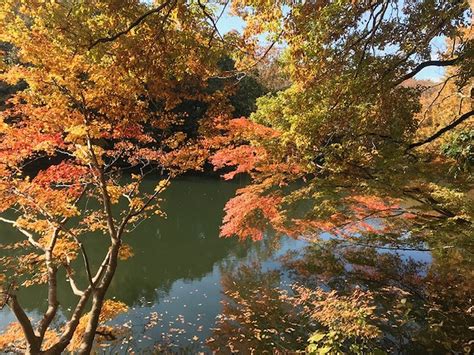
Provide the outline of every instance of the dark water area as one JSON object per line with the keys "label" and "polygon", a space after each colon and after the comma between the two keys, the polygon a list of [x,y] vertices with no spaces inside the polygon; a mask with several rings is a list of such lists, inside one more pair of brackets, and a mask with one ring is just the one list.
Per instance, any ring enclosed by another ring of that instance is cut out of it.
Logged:
{"label": "dark water area", "polygon": [[[234,321],[223,336],[221,314],[230,311],[220,302],[226,299],[226,293],[236,289],[244,293],[259,289],[251,299],[260,302],[268,302],[260,300],[263,285],[268,289],[290,290],[290,285],[296,281],[328,290],[335,289],[343,292],[354,285],[376,291],[392,287],[410,291],[415,295],[426,291],[435,292],[430,287],[441,290],[446,287],[442,282],[458,282],[452,293],[440,293],[441,301],[448,300],[455,303],[454,307],[463,307],[462,300],[457,303],[452,297],[463,298],[470,288],[462,277],[469,268],[470,261],[460,258],[454,265],[446,264],[445,257],[452,261],[452,256],[420,251],[366,248],[352,248],[349,254],[343,241],[336,241],[330,236],[323,234],[320,245],[286,237],[273,237],[270,232],[261,242],[241,242],[236,239],[224,239],[219,237],[224,205],[246,181],[226,182],[214,178],[189,176],[174,181],[163,195],[162,209],[166,212],[167,218],[153,217],[143,222],[123,240],[133,248],[134,256],[120,264],[106,297],[128,304],[130,311],[117,317],[111,324],[120,325],[127,335],[118,342],[108,343],[105,353],[124,353],[129,350],[149,352],[161,349],[191,352],[212,351],[206,341],[223,339],[224,344],[235,332],[243,332],[246,326]],[[397,342],[399,350],[406,347],[408,353],[419,352],[431,345],[434,350],[441,349],[429,326],[420,321],[424,314],[415,297],[408,300],[413,309],[406,314],[408,318],[415,314],[407,323],[397,325],[402,331],[395,337],[391,332],[387,337],[391,343]],[[37,318],[46,309],[46,287],[32,286],[21,291],[19,298],[31,318]],[[95,269],[98,265],[108,245],[107,238],[99,234],[82,237]],[[74,305],[78,298],[72,294],[64,273],[59,275],[58,291],[61,308],[58,326]],[[462,340],[467,336],[469,319],[447,313],[454,325],[454,330]],[[18,240],[19,235],[7,225],[0,224],[0,236],[2,244]],[[15,319],[6,306],[0,313],[0,332]],[[419,332],[421,339],[413,345],[407,334],[424,327],[428,330]],[[382,315],[390,311],[393,304],[381,298],[379,308]],[[87,284],[79,266],[77,275],[79,286]],[[297,339],[300,349],[304,349],[308,334]],[[246,307],[257,313],[263,306],[250,304]],[[147,181],[145,188],[152,191],[157,181]],[[443,277],[438,268],[444,268],[453,278]],[[275,314],[276,319],[284,319],[283,315]],[[426,284],[440,281],[438,285]],[[403,306],[408,301],[402,299]],[[240,312],[238,307],[232,311]]]}

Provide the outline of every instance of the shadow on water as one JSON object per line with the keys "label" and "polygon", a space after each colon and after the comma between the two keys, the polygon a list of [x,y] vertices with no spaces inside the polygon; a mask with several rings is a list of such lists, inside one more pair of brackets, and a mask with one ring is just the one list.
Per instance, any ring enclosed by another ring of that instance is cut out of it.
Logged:
{"label": "shadow on water", "polygon": [[[162,210],[167,214],[167,218],[153,217],[144,221],[125,237],[123,241],[133,247],[134,257],[120,263],[118,270],[108,292],[108,297],[113,297],[122,301],[131,306],[144,301],[155,301],[158,295],[165,295],[176,280],[193,281],[201,278],[212,271],[215,264],[220,262],[231,254],[245,255],[247,248],[233,239],[219,239],[219,230],[223,215],[223,208],[226,202],[235,192],[240,184],[224,182],[214,179],[188,177],[174,181],[163,194]],[[26,309],[30,311],[40,310],[45,306],[46,288],[41,286],[31,286],[20,293],[20,299]],[[99,233],[84,237],[84,243],[92,263],[97,267],[107,248],[107,238]],[[66,283],[64,272],[58,277],[65,281],[58,284],[61,305],[64,310],[72,307],[76,300]],[[18,233],[2,223],[0,230],[3,241],[10,242],[18,238]],[[85,285],[86,278],[79,265],[79,272],[76,276],[80,285]],[[157,182],[148,180],[143,188],[152,191]]]}

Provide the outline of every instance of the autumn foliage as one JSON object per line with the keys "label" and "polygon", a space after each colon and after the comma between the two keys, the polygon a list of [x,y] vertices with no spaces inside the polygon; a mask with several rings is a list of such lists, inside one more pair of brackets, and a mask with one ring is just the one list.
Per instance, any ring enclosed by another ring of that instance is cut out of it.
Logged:
{"label": "autumn foliage", "polygon": [[[167,185],[170,178],[189,170],[200,170],[207,157],[206,150],[196,137],[191,137],[181,128],[189,113],[181,106],[197,101],[207,107],[198,118],[205,122],[228,110],[221,87],[209,88],[209,80],[220,73],[218,62],[224,53],[221,42],[211,43],[216,33],[198,4],[188,4],[181,1],[166,1],[148,4],[138,1],[44,2],[7,0],[0,7],[1,40],[13,47],[11,53],[4,53],[1,80],[10,85],[25,83],[27,88],[10,95],[0,116],[0,203],[1,221],[9,224],[23,234],[26,242],[9,246],[17,251],[2,258],[2,303],[9,306],[19,322],[10,327],[1,342],[8,348],[34,353],[61,353],[67,349],[76,349],[80,353],[89,353],[111,303],[105,299],[118,262],[133,255],[133,251],[123,240],[123,236],[145,217],[164,215],[160,208],[158,196]],[[34,284],[46,284],[48,289],[47,309],[39,322],[33,322],[26,315],[16,296],[18,289]],[[58,327],[53,326],[58,316],[57,274],[63,268],[66,273],[72,291],[77,297],[77,303],[69,318]],[[110,242],[101,262],[94,270],[82,239],[93,231],[102,232]],[[139,187],[146,176],[157,179],[155,192],[145,193]],[[11,340],[10,335],[20,327],[25,337],[24,341]],[[88,282],[84,287],[76,281],[77,274],[85,275]],[[121,178],[124,170],[134,173],[127,179]],[[91,204],[100,205],[99,209],[90,208]]]}
{"label": "autumn foliage", "polygon": [[[23,241],[1,247],[13,251],[0,259],[0,305],[9,307],[17,319],[0,338],[0,348],[29,353],[59,354],[68,350],[91,353],[97,334],[104,336],[114,331],[103,323],[127,309],[123,303],[108,301],[106,295],[119,262],[135,254],[123,238],[145,218],[163,216],[159,196],[173,178],[188,171],[202,171],[209,162],[227,181],[243,173],[251,180],[226,204],[221,236],[260,240],[271,233],[316,241],[323,235],[353,243],[398,244],[400,236],[417,245],[438,243],[440,236],[450,241],[453,234],[471,236],[474,210],[472,201],[473,67],[472,4],[465,1],[289,1],[231,0],[230,10],[245,21],[243,33],[220,34],[215,22],[223,1],[140,0],[44,1],[4,0],[0,6],[0,40],[12,49],[1,53],[0,80],[16,90],[8,94],[0,112],[0,220],[21,233]],[[374,315],[373,294],[357,288],[345,294],[303,287],[296,291],[305,304],[263,283],[262,296],[277,312],[291,310],[280,329],[252,326],[247,335],[275,340],[279,331],[288,333],[300,345],[308,340],[287,330],[298,322],[292,309],[303,308],[308,324],[318,322],[328,333],[313,333],[307,350],[325,352],[326,344],[345,333],[362,353],[382,332],[370,323]],[[250,117],[234,118],[230,98],[245,75],[254,72],[277,43],[282,47],[277,63],[285,84],[259,98]],[[17,296],[20,288],[42,283],[48,289],[47,306],[37,322],[29,319]],[[239,290],[226,293],[231,300],[224,305],[231,317],[219,321],[230,330],[235,319],[253,323],[248,297]],[[57,289],[58,272],[64,272],[77,301],[70,315],[57,326],[60,310]],[[100,232],[109,242],[99,265],[92,266],[83,240],[92,232]],[[417,82],[415,77],[426,67],[448,68],[440,83]],[[251,345],[233,335],[228,338],[231,350],[241,350]],[[156,190],[147,193],[140,188],[145,178],[156,179]],[[434,42],[441,37],[447,42],[446,50],[435,53]],[[356,270],[376,280],[377,269]],[[243,304],[244,313],[237,315],[232,302]],[[88,281],[85,285],[76,281],[78,273]],[[336,353],[347,343],[330,346]],[[262,35],[271,45],[261,46]],[[226,60],[233,62],[231,68],[224,68]],[[21,330],[24,340],[14,337]]]}
{"label": "autumn foliage", "polygon": [[[467,207],[471,187],[472,145],[469,138],[472,134],[472,35],[470,8],[468,2],[380,2],[307,2],[295,4],[279,1],[272,8],[259,1],[234,1],[232,9],[247,21],[243,36],[250,40],[265,34],[287,43],[280,58],[281,70],[292,80],[289,87],[257,99],[257,108],[248,121],[230,121],[225,136],[231,139],[225,148],[214,154],[211,160],[216,168],[228,167],[223,177],[229,179],[240,173],[251,175],[252,186],[238,192],[234,200],[228,202],[222,231],[225,236],[235,234],[242,238],[260,239],[263,234],[255,229],[255,216],[260,214],[280,234],[317,236],[321,231],[336,235],[404,233],[414,225],[431,225],[421,233],[426,237],[434,228],[449,230],[456,219],[460,228],[472,225],[472,209]],[[422,69],[436,66],[448,68],[442,81],[435,84],[414,79]],[[436,53],[438,59],[430,60],[436,36],[442,36],[448,45],[446,51]],[[426,32],[415,30],[405,37],[406,29],[415,29],[426,28]],[[444,204],[455,195],[459,197],[456,203]],[[249,228],[243,227],[244,221],[248,221]]]}

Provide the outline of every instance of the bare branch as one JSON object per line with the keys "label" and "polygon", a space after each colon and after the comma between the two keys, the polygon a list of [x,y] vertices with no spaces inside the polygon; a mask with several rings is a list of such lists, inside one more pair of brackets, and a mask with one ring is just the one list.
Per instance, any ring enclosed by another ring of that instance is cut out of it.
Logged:
{"label": "bare branch", "polygon": [[66,262],[64,263],[64,267],[65,267],[69,283],[74,294],[78,296],[82,296],[84,295],[84,291],[80,290],[74,280],[73,275],[73,271],[70,265],[70,261],[68,257],[66,257]]}
{"label": "bare branch", "polygon": [[440,84],[442,84],[442,86],[435,97],[429,105],[425,110],[423,117],[423,119],[418,122],[418,126],[425,120],[429,111],[433,106],[439,98],[450,80],[458,76],[457,74],[450,76]]}
{"label": "bare branch", "polygon": [[79,246],[80,248],[86,272],[89,282],[91,286],[95,286],[92,280],[92,276],[89,259],[85,248],[83,244],[79,239],[72,231],[68,229],[63,226],[58,227],[66,233],[70,235]]}
{"label": "bare branch", "polygon": [[121,223],[117,234],[118,238],[120,238],[126,226],[130,220],[132,218],[141,214],[151,203],[163,190],[171,178],[169,177],[165,180],[165,184],[164,184],[151,195],[147,201],[140,209],[136,211],[130,210],[129,212],[124,218]]}
{"label": "bare branch", "polygon": [[204,14],[210,21],[213,27],[213,31],[210,37],[209,41],[209,45],[210,45],[215,33],[217,33],[222,42],[224,39],[219,30],[217,26],[217,23],[211,15],[212,14],[209,14],[205,5],[203,4],[202,4],[201,0],[197,0],[198,4]]}
{"label": "bare branch", "polygon": [[34,240],[34,239],[33,235],[29,232],[20,227],[16,224],[16,221],[11,220],[1,217],[0,216],[0,221],[13,225],[14,227],[27,237],[29,242],[35,247],[41,250],[45,251],[45,249],[41,244]]}

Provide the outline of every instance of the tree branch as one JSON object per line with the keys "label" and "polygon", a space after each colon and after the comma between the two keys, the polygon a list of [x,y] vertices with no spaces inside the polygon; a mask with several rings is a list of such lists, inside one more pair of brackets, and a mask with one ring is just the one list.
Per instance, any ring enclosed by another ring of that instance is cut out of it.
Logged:
{"label": "tree branch", "polygon": [[145,203],[139,210],[135,211],[131,209],[127,215],[125,216],[120,225],[117,234],[119,239],[130,219],[141,214],[150,204],[163,190],[166,186],[170,179],[170,177],[168,177],[165,181],[165,183],[151,195]]}
{"label": "tree branch", "polygon": [[78,288],[76,283],[73,278],[73,271],[70,265],[70,261],[68,257],[66,257],[66,262],[64,263],[64,267],[65,267],[69,283],[73,292],[76,296],[82,296],[84,295],[84,291],[83,291]]}
{"label": "tree branch", "polygon": [[10,294],[8,297],[8,304],[11,310],[12,310],[22,329],[28,345],[28,350],[32,353],[39,353],[40,347],[39,349],[39,344],[38,339],[35,334],[31,323],[28,317],[16,298],[16,295]]}
{"label": "tree branch", "polygon": [[16,224],[16,221],[11,220],[1,217],[0,216],[0,221],[13,225],[14,227],[27,237],[29,242],[34,246],[39,249],[45,251],[45,249],[41,244],[34,240],[33,235],[29,232],[23,229]]}
{"label": "tree branch", "polygon": [[472,110],[465,113],[448,125],[439,130],[435,133],[429,137],[421,141],[420,141],[410,144],[406,150],[406,152],[412,149],[423,145],[431,142],[438,138],[445,133],[456,127],[474,115],[474,110]]}
{"label": "tree branch", "polygon": [[152,9],[145,13],[134,21],[124,30],[120,31],[113,35],[107,37],[103,37],[96,40],[91,44],[89,45],[88,50],[93,49],[97,44],[111,42],[119,38],[119,37],[128,33],[134,28],[138,26],[149,16],[159,12],[172,2],[168,0],[156,8]]}
{"label": "tree branch", "polygon": [[79,323],[81,317],[89,299],[92,289],[90,285],[84,292],[77,304],[71,317],[68,323],[67,322],[63,332],[58,342],[44,352],[47,354],[58,354],[63,352],[69,344],[70,341]]}
{"label": "tree branch", "polygon": [[204,14],[210,21],[213,27],[213,30],[211,36],[209,40],[209,47],[211,43],[215,33],[217,33],[222,42],[224,39],[219,30],[217,26],[217,23],[211,15],[207,11],[206,5],[202,4],[201,0],[197,0],[198,4]]}
{"label": "tree branch", "polygon": [[406,74],[400,78],[396,81],[395,80],[394,87],[413,77],[426,67],[433,66],[443,67],[448,66],[452,66],[456,64],[464,58],[460,56],[455,58],[447,60],[432,60],[421,63],[417,66],[410,72]]}
{"label": "tree branch", "polygon": [[[98,173],[100,189],[101,189],[103,207],[107,217],[107,224],[109,232],[110,238],[113,240],[117,239],[117,234],[113,216],[111,203],[109,194],[107,190],[107,183],[103,168],[99,163],[98,159],[93,148],[92,141],[88,131],[87,134],[87,146],[94,166]],[[85,122],[87,126],[88,123],[86,117]]]}
{"label": "tree branch", "polygon": [[58,227],[66,233],[70,235],[79,246],[80,248],[86,272],[89,282],[91,286],[94,286],[92,279],[92,275],[90,265],[89,259],[87,253],[83,244],[79,239],[72,231],[68,229],[63,226]]}
{"label": "tree branch", "polygon": [[97,271],[96,275],[92,278],[92,281],[94,285],[97,284],[97,283],[103,274],[104,270],[107,265],[108,264],[111,253],[111,251],[109,250],[104,259],[102,263]]}
{"label": "tree branch", "polygon": [[58,308],[59,304],[57,297],[57,268],[52,262],[53,253],[56,242],[59,235],[59,229],[55,228],[52,233],[51,240],[45,253],[46,264],[48,273],[48,307],[37,327],[37,334],[41,343],[43,339],[47,329],[51,323],[55,316]]}

